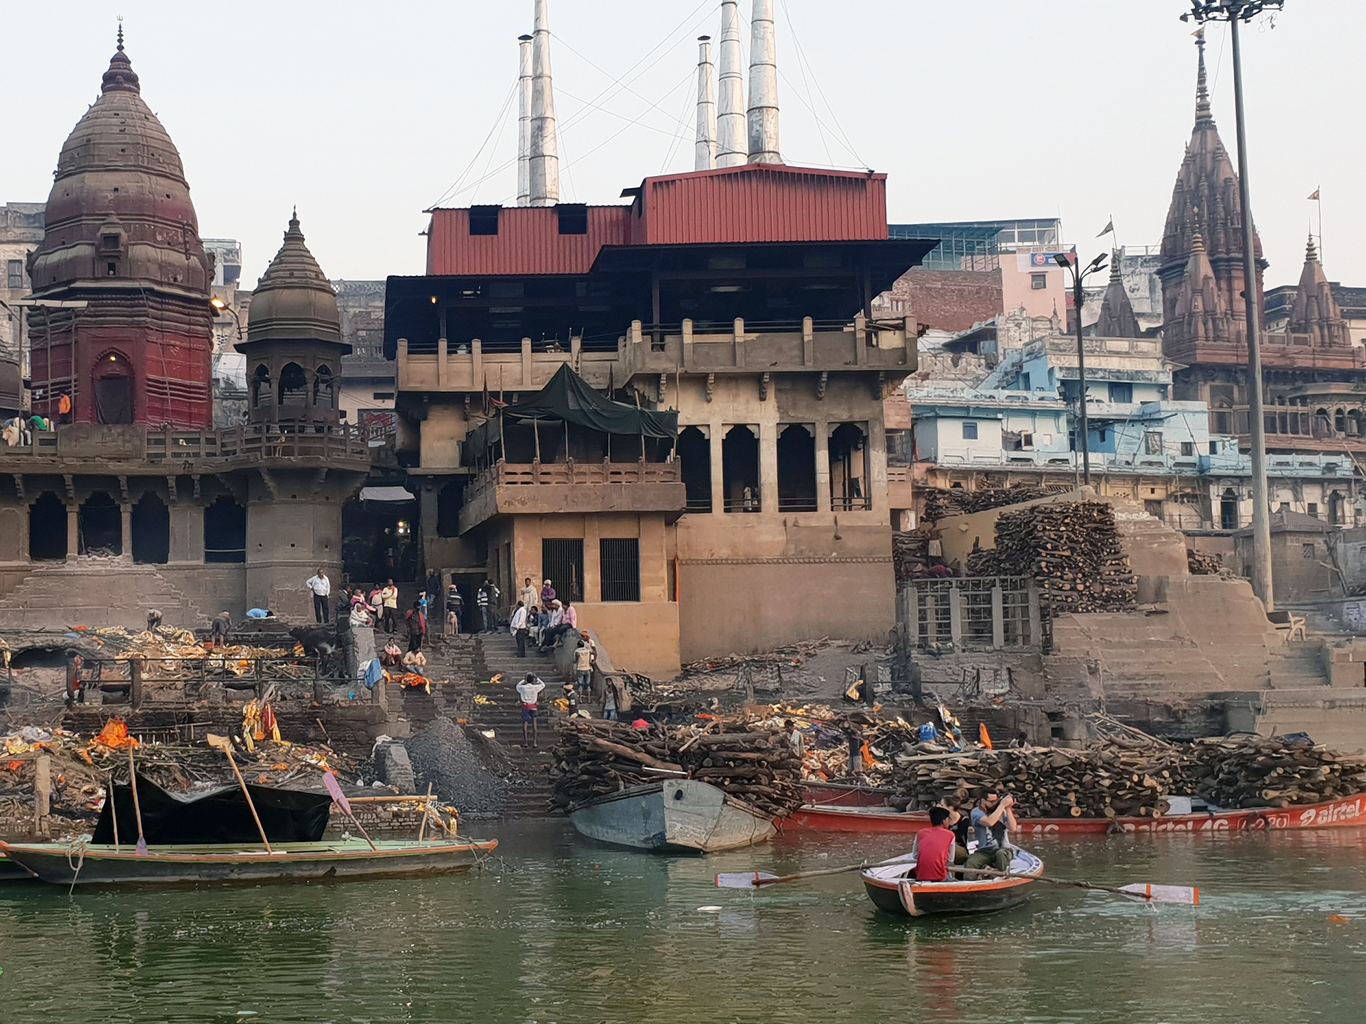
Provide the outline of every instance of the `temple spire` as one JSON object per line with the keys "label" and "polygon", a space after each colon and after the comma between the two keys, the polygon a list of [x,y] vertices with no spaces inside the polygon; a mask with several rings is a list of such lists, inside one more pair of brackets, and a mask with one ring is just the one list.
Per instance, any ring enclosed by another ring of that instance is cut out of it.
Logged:
{"label": "temple spire", "polygon": [[1207,82],[1207,76],[1205,58],[1205,30],[1202,26],[1195,34],[1198,51],[1198,68],[1196,98],[1196,122],[1213,121]]}

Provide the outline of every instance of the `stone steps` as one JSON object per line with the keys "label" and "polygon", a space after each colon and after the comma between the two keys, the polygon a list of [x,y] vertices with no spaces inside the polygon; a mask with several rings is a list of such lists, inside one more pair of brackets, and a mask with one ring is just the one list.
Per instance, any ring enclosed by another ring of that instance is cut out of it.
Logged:
{"label": "stone steps", "polygon": [[150,607],[162,610],[165,625],[187,628],[206,627],[210,619],[152,565],[134,564],[131,560],[79,558],[75,561],[37,568],[0,602],[0,630],[84,625],[93,628],[120,626],[138,632],[146,627],[146,612]]}

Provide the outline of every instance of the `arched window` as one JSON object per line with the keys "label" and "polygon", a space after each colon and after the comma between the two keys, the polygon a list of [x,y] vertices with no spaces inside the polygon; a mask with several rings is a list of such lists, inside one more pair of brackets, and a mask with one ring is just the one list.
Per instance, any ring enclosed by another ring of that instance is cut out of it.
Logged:
{"label": "arched window", "polygon": [[836,510],[867,509],[871,507],[871,498],[867,489],[869,472],[867,439],[863,429],[856,423],[844,423],[835,427],[829,435],[828,450],[832,507]]}
{"label": "arched window", "polygon": [[677,453],[686,495],[686,507],[688,512],[703,513],[712,513],[711,448],[710,439],[704,431],[696,426],[688,426],[681,431],[678,438]]}
{"label": "arched window", "polygon": [[313,391],[313,403],[316,408],[329,409],[335,408],[337,404],[337,397],[334,377],[330,368],[326,366],[321,366],[316,370]]}
{"label": "arched window", "polygon": [[264,403],[269,404],[272,394],[272,386],[269,368],[264,364],[260,364],[254,371],[251,384],[250,403],[252,408],[256,408]]}
{"label": "arched window", "polygon": [[306,373],[298,363],[290,362],[281,369],[278,391],[278,402],[281,408],[300,408],[307,405],[308,391]]}
{"label": "arched window", "polygon": [[1334,414],[1334,429],[1339,433],[1345,433],[1347,429],[1345,411],[1341,408],[1337,408]]}
{"label": "arched window", "polygon": [[68,549],[67,527],[68,523],[67,509],[61,499],[53,492],[44,492],[29,508],[29,556],[31,560],[62,560],[67,557]]}
{"label": "arched window", "polygon": [[814,512],[817,508],[815,437],[805,426],[792,423],[780,432],[777,442],[777,459],[779,511]]}
{"label": "arched window", "polygon": [[246,510],[231,497],[221,496],[204,510],[203,526],[204,534],[205,561],[211,563],[241,563],[246,561]]}
{"label": "arched window", "polygon": [[724,512],[760,512],[762,507],[760,491],[759,442],[756,430],[743,425],[730,427],[722,442]]}
{"label": "arched window", "polygon": [[133,562],[138,563],[165,564],[169,559],[170,528],[169,523],[169,511],[166,505],[156,494],[146,493],[131,509],[131,541]]}
{"label": "arched window", "polygon": [[106,352],[99,357],[92,368],[92,380],[97,423],[106,424],[130,424],[134,422],[134,374],[132,364],[121,352]]}
{"label": "arched window", "polygon": [[123,553],[121,508],[107,492],[95,492],[81,505],[78,512],[78,522],[80,554],[109,554],[118,555]]}

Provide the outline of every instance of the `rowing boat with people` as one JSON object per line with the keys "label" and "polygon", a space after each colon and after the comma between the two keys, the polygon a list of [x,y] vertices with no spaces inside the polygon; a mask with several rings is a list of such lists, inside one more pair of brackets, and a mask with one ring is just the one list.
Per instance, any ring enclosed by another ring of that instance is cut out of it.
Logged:
{"label": "rowing boat with people", "polygon": [[1002,910],[1017,906],[1028,898],[1029,887],[1044,870],[1042,859],[1016,847],[1008,871],[995,877],[953,877],[937,882],[919,881],[915,876],[917,858],[915,853],[864,870],[861,875],[866,893],[877,909],[888,913],[918,917],[926,915],[976,913]]}

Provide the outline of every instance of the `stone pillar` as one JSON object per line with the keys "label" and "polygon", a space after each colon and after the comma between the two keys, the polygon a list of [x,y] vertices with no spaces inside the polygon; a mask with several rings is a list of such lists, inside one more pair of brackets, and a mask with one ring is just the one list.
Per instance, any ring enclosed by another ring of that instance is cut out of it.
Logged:
{"label": "stone pillar", "polygon": [[828,448],[828,424],[822,421],[814,425],[815,434],[816,488],[817,512],[827,513],[831,511],[830,478],[830,470]]}
{"label": "stone pillar", "polygon": [[1042,616],[1038,587],[1031,581],[1028,590],[1028,606],[1029,642],[1032,647],[1043,647]]}
{"label": "stone pillar", "polygon": [[713,512],[720,513],[725,510],[725,497],[723,465],[723,446],[725,425],[714,421],[709,427],[709,446],[711,458],[711,492]]}
{"label": "stone pillar", "polygon": [[67,531],[67,540],[68,544],[67,555],[67,561],[74,561],[79,554],[79,517],[78,506],[68,506],[67,513],[68,520]]}
{"label": "stone pillar", "polygon": [[132,508],[130,504],[125,503],[120,506],[121,518],[121,546],[120,555],[132,559],[131,512]]}
{"label": "stone pillar", "polygon": [[950,635],[950,640],[956,647],[960,644],[963,633],[963,614],[962,595],[956,583],[949,589]]}
{"label": "stone pillar", "polygon": [[779,499],[778,484],[777,436],[778,430],[777,423],[757,423],[759,450],[759,475],[761,506],[762,512],[777,512]]}
{"label": "stone pillar", "polygon": [[992,630],[992,640],[993,648],[999,650],[1005,647],[1003,591],[999,583],[992,587],[991,596]]}

